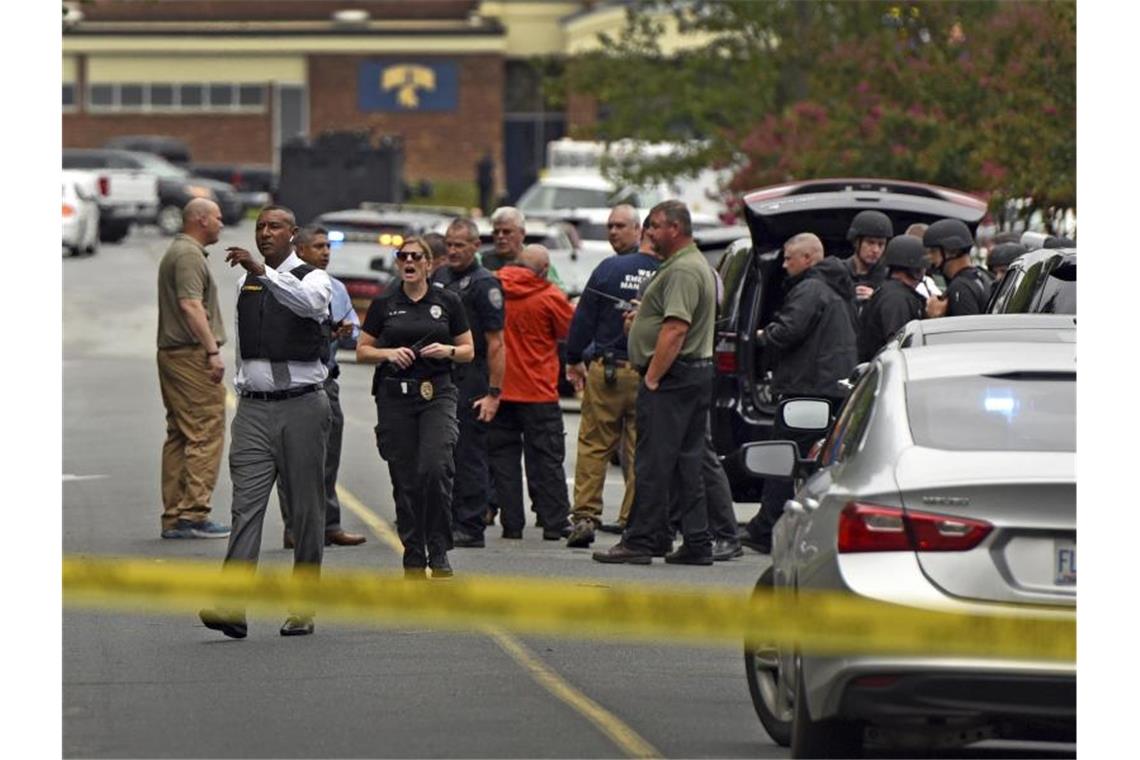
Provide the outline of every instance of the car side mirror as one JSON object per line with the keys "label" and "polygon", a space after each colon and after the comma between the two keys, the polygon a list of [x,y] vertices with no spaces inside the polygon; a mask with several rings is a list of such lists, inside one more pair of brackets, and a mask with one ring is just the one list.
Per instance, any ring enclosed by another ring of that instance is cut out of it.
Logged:
{"label": "car side mirror", "polygon": [[778,408],[777,413],[784,427],[797,432],[810,433],[823,433],[830,427],[831,411],[829,402],[823,399],[807,398],[794,398],[782,401]]}
{"label": "car side mirror", "polygon": [[791,441],[763,441],[746,444],[743,448],[743,459],[745,470],[757,477],[790,479],[795,476],[798,457],[798,451],[795,443]]}

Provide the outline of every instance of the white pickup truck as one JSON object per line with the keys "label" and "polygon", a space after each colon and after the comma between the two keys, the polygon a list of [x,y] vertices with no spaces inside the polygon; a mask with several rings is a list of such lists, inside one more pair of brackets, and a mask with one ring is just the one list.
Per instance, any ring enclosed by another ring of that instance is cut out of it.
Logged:
{"label": "white pickup truck", "polygon": [[113,151],[99,150],[65,149],[63,153],[63,168],[89,171],[97,176],[100,212],[99,237],[102,242],[117,242],[128,234],[131,224],[150,224],[154,222],[158,206],[158,179],[155,174],[136,169],[118,160]]}

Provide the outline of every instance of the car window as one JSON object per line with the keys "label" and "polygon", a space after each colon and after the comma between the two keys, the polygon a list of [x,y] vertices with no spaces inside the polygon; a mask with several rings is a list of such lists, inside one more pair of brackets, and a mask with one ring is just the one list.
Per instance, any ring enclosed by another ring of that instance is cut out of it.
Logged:
{"label": "car window", "polygon": [[1064,280],[1049,275],[1042,283],[1040,293],[1034,308],[1035,313],[1077,314],[1076,301],[1077,293],[1076,282]]}
{"label": "car window", "polygon": [[820,455],[820,464],[825,466],[845,460],[857,449],[870,420],[873,403],[877,393],[880,370],[876,367],[868,371],[856,386],[842,408],[825,442]]}
{"label": "car window", "polygon": [[917,445],[938,449],[988,451],[1076,451],[1076,373],[1013,373],[992,376],[972,376],[909,381],[906,385],[906,403],[912,437]]}
{"label": "car window", "polygon": [[[1013,329],[969,330],[947,332],[936,332],[926,333],[924,345],[945,345],[950,344],[1004,342],[1027,343],[1042,343],[1075,342],[1075,331],[1064,331],[1056,329]],[[903,348],[908,347],[904,343]]]}
{"label": "car window", "polygon": [[1015,287],[1010,294],[1004,310],[1005,313],[1025,313],[1029,312],[1038,287],[1038,283],[1043,274],[1044,262],[1038,262],[1024,270]]}
{"label": "car window", "polygon": [[991,313],[1006,313],[1010,294],[1014,292],[1024,276],[1024,269],[1017,267],[1011,267],[1007,272],[1005,276],[999,283],[996,291],[994,295],[992,304],[988,310]]}
{"label": "car window", "polygon": [[81,153],[65,153],[63,156],[63,168],[68,169],[88,169],[105,168],[107,165],[105,158],[97,154]]}
{"label": "car window", "polygon": [[605,223],[596,223],[583,221],[576,225],[579,236],[584,240],[593,240],[608,241],[608,229]]}
{"label": "car window", "polygon": [[717,269],[723,282],[721,312],[723,316],[735,321],[738,311],[747,267],[752,255],[751,248],[741,248],[721,259]]}
{"label": "car window", "polygon": [[107,166],[112,169],[117,169],[136,170],[140,168],[139,162],[133,160],[127,157],[116,154],[111,154],[107,160]]}

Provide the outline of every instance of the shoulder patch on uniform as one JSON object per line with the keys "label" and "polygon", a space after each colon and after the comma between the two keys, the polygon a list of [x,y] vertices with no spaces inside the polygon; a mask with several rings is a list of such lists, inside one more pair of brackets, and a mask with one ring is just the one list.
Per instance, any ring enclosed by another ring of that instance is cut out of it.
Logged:
{"label": "shoulder patch on uniform", "polygon": [[488,288],[488,300],[495,309],[501,310],[503,305],[503,298],[501,290],[497,287]]}

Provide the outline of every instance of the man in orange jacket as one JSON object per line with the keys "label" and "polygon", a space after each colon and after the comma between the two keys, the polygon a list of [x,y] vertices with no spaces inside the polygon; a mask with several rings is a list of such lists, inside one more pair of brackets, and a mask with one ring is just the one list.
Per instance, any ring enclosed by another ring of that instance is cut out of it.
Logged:
{"label": "man in orange jacket", "polygon": [[557,343],[568,335],[573,309],[563,292],[545,278],[550,265],[548,251],[541,245],[526,246],[514,262],[497,271],[505,300],[504,343],[507,357],[498,412],[490,424],[488,439],[488,458],[500,510],[504,539],[521,539],[525,523],[520,457],[524,457],[530,498],[543,529],[544,540],[559,540],[569,533],[569,501],[564,466],[565,450],[564,431],[557,387],[559,372]]}

